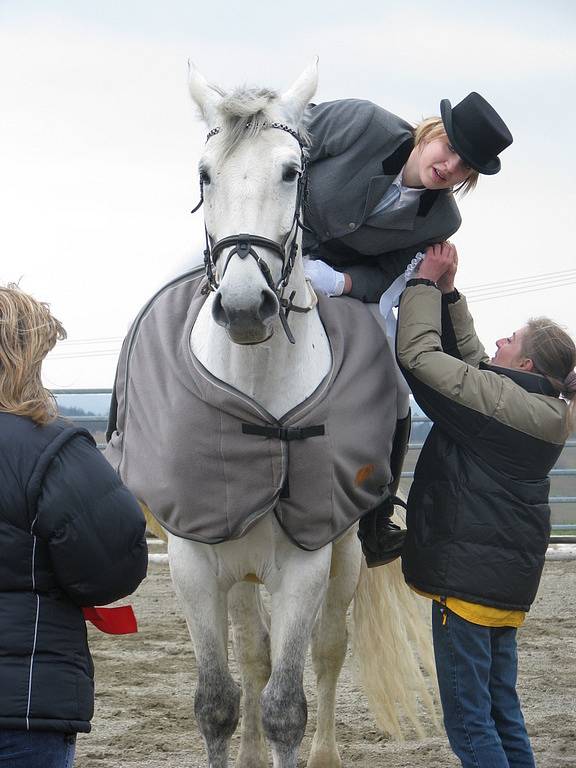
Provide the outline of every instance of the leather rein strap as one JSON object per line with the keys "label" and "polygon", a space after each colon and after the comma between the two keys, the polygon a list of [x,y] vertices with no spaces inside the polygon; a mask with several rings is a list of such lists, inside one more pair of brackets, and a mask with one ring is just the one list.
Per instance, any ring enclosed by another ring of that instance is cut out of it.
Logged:
{"label": "leather rein strap", "polygon": [[[300,218],[301,208],[306,194],[307,176],[307,165],[303,142],[299,134],[293,128],[281,123],[272,122],[264,124],[263,128],[274,128],[282,130],[290,134],[298,141],[301,152],[301,169],[299,175],[294,215],[291,226],[281,243],[259,235],[241,234],[227,236],[214,243],[205,226],[206,247],[204,251],[204,263],[208,284],[205,291],[218,291],[219,283],[216,277],[216,260],[224,249],[230,248],[222,273],[223,278],[232,257],[237,254],[242,260],[249,256],[255,260],[268,286],[277,297],[279,304],[279,317],[290,344],[296,342],[288,324],[288,316],[290,312],[306,313],[313,308],[294,305],[293,300],[296,292],[292,291],[288,299],[283,296],[293,268],[298,248],[296,238],[298,228],[305,228]],[[279,281],[275,284],[268,265],[258,254],[254,246],[260,246],[272,251],[282,260],[282,269]],[[200,201],[191,212],[195,212],[202,206],[204,199],[202,175],[200,178]],[[216,126],[207,135],[207,141],[222,130]]]}

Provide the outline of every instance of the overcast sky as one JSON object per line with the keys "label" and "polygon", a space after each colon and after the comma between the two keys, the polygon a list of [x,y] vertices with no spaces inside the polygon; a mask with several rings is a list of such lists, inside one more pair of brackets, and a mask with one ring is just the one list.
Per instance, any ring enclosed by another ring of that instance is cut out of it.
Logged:
{"label": "overcast sky", "polygon": [[221,3],[132,0],[0,0],[0,282],[20,280],[21,287],[48,302],[69,331],[69,341],[59,344],[44,368],[46,385],[54,387],[111,387],[120,340],[140,306],[165,280],[202,260],[202,216],[188,213],[197,200],[197,161],[205,137],[186,91],[186,63],[189,56],[209,80],[228,88],[243,84],[286,88],[315,55],[320,56],[320,85],[315,101],[349,97],[369,98],[412,122],[438,112],[441,97],[456,103],[471,90],[478,90],[498,109],[512,130],[515,144],[502,155],[503,171],[495,177],[482,177],[478,189],[461,203],[464,224],[453,238],[460,252],[460,287],[470,289],[479,335],[492,353],[495,339],[518,328],[532,314],[548,314],[576,333],[575,299],[576,275],[575,239],[576,4],[567,0],[457,3],[453,2],[331,0],[276,2],[249,0]]}

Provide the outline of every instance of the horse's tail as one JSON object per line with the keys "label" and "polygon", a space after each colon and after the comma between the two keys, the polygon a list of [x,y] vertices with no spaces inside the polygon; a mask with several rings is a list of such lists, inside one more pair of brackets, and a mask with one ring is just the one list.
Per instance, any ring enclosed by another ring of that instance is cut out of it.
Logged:
{"label": "horse's tail", "polygon": [[153,515],[148,506],[143,501],[138,501],[146,520],[146,524],[148,531],[163,541],[167,543],[167,534],[160,524]]}
{"label": "horse's tail", "polygon": [[419,738],[425,735],[424,721],[431,722],[434,730],[438,729],[436,698],[436,679],[429,621],[426,617],[427,600],[417,595],[404,583],[399,559],[389,565],[368,569],[363,562],[358,586],[355,594],[353,611],[354,625],[353,655],[355,671],[367,697],[368,705],[380,729],[396,738],[402,739],[407,721],[411,723]]}

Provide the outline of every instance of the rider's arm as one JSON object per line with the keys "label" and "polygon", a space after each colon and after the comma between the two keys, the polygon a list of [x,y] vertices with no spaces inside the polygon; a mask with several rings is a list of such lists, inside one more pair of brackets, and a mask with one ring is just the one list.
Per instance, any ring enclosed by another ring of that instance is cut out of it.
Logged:
{"label": "rider's arm", "polygon": [[376,257],[369,264],[365,258],[364,263],[354,266],[345,267],[350,279],[350,289],[348,293],[353,297],[368,303],[377,303],[382,295],[398,275],[402,274],[412,259],[425,246],[417,245],[402,249],[398,249]]}
{"label": "rider's arm", "polygon": [[[402,274],[410,262],[418,252],[423,252],[429,243],[423,242],[406,248],[393,250],[374,257],[367,257],[361,254],[357,253],[358,264],[342,266],[340,270],[348,277],[347,287],[343,292],[366,303],[377,303],[382,295],[398,275]],[[330,243],[319,246],[320,257],[331,263],[338,264],[338,255],[334,259],[329,249]]]}

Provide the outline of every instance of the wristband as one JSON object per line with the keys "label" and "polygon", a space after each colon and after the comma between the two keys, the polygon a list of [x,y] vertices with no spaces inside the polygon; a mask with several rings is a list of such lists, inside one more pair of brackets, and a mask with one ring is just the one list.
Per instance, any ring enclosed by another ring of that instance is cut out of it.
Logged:
{"label": "wristband", "polygon": [[457,302],[460,298],[460,292],[455,288],[450,292],[443,294],[442,298],[444,303],[448,304],[452,304]]}
{"label": "wristband", "polygon": [[433,287],[439,290],[437,283],[431,280],[424,278],[413,278],[408,281],[406,285],[408,287],[416,285],[425,285]]}

